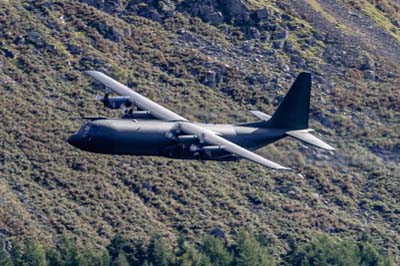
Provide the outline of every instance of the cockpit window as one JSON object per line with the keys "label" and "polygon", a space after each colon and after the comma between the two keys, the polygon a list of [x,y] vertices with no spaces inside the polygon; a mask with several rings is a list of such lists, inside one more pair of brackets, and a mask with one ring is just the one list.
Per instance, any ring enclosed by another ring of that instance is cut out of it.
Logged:
{"label": "cockpit window", "polygon": [[83,136],[81,137],[86,137],[86,136],[88,133],[91,127],[89,123],[86,124],[81,127],[81,128],[79,133]]}

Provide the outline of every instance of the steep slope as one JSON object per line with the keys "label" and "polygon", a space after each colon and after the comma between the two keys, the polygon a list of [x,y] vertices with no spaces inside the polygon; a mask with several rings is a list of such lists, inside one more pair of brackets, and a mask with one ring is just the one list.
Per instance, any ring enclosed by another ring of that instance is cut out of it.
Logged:
{"label": "steep slope", "polygon": [[[275,256],[284,255],[292,238],[304,242],[317,233],[327,233],[346,238],[354,238],[365,232],[397,258],[399,254],[400,166],[400,105],[398,3],[381,1],[355,3],[337,0],[259,1],[220,0],[216,1],[69,1],[43,0],[41,1],[0,2],[0,112],[1,168],[0,191],[0,236],[6,239],[33,237],[52,242],[64,233],[86,244],[104,246],[117,231],[129,237],[144,237],[157,232],[174,240],[181,231],[191,240],[214,228],[221,228],[228,236],[243,227],[262,233]],[[253,119],[246,111],[257,109],[272,113],[295,77],[301,70],[312,71],[314,78],[311,117],[311,126],[338,149],[336,153],[329,153],[307,147],[288,139],[265,148],[260,153],[273,160],[296,169],[296,172],[274,172],[249,162],[227,163],[178,161],[160,158],[118,157],[85,153],[72,148],[64,140],[83,123],[74,117],[94,114],[118,116],[118,112],[104,110],[94,99],[98,87],[82,73],[88,69],[96,69],[108,73],[154,100],[191,119],[213,122],[241,122]]]}

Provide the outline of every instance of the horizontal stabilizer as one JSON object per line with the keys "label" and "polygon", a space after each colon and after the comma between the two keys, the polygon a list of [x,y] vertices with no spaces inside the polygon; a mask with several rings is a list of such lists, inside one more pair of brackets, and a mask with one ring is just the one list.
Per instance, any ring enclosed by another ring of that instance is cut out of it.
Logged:
{"label": "horizontal stabilizer", "polygon": [[260,111],[250,111],[252,114],[258,118],[263,121],[268,121],[271,117],[271,116],[267,114]]}
{"label": "horizontal stabilizer", "polygon": [[299,130],[287,131],[286,133],[287,135],[297,139],[308,144],[310,144],[319,148],[327,150],[335,150],[333,147],[319,139],[310,133],[311,132],[314,130],[310,129],[306,129],[304,130]]}

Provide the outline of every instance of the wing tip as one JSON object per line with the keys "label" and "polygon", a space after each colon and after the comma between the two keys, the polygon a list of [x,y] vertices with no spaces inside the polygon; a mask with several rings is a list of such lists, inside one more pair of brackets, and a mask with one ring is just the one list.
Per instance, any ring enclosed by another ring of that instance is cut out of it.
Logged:
{"label": "wing tip", "polygon": [[99,77],[99,78],[101,77],[105,77],[110,78],[107,75],[102,72],[95,70],[88,70],[84,71],[84,73],[94,78]]}
{"label": "wing tip", "polygon": [[293,169],[287,167],[281,166],[277,167],[279,168],[274,168],[278,170],[282,170],[289,171]]}
{"label": "wing tip", "polygon": [[324,147],[320,146],[322,147],[318,147],[329,151],[335,151],[336,149],[330,145],[326,143],[323,144],[325,144]]}
{"label": "wing tip", "polygon": [[85,70],[84,73],[90,76],[92,76],[96,74],[100,74],[101,72],[93,70]]}
{"label": "wing tip", "polygon": [[274,163],[274,165],[268,165],[268,167],[269,167],[276,170],[292,170],[291,168],[283,166],[277,163]]}

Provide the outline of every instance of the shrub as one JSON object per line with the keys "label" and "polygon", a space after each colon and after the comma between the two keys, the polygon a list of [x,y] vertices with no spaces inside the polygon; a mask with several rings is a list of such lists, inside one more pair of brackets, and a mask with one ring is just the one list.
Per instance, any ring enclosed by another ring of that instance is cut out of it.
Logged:
{"label": "shrub", "polygon": [[372,266],[387,266],[392,265],[390,259],[385,258],[384,255],[380,254],[373,245],[367,242],[361,241],[357,243],[350,241],[338,241],[331,237],[321,236],[308,243],[295,248],[294,252],[289,256],[288,261],[292,266],[312,266],[316,265],[323,266],[345,266],[349,265]]}

